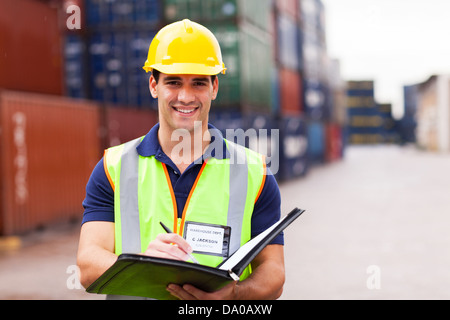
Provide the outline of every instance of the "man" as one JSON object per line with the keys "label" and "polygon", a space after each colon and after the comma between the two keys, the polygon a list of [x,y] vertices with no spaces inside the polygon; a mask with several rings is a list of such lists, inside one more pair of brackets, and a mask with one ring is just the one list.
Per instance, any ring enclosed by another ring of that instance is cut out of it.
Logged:
{"label": "man", "polygon": [[[225,72],[219,45],[213,34],[203,26],[188,20],[183,20],[169,25],[160,30],[152,42],[144,69],[152,72],[149,82],[150,91],[153,97],[158,99],[159,122],[146,136],[108,150],[93,172],[87,186],[86,198],[83,203],[85,209],[80,238],[77,261],[81,274],[81,282],[86,288],[115,262],[120,252],[141,253],[146,255],[171,259],[189,260],[188,252],[192,254],[203,264],[215,267],[246,242],[280,219],[280,194],[275,179],[266,169],[263,157],[256,153],[224,139],[213,126],[207,124],[212,100],[216,98],[219,88],[217,74]],[[239,282],[234,282],[215,292],[205,292],[189,284],[181,286],[169,283],[167,290],[178,299],[277,299],[281,294],[284,282],[284,265],[283,238],[281,234],[270,244],[264,248],[242,275]],[[185,240],[195,225],[200,225],[210,231],[217,231],[223,235],[223,243],[203,249]],[[173,233],[165,233],[159,222],[173,227]]]}

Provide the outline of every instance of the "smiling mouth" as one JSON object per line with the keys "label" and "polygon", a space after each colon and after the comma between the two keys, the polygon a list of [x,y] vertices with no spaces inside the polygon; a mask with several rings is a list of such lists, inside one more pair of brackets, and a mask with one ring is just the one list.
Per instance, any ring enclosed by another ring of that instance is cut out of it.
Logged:
{"label": "smiling mouth", "polygon": [[193,113],[199,108],[197,107],[192,109],[192,108],[187,109],[172,107],[172,108],[178,112],[180,112],[180,113],[188,115]]}

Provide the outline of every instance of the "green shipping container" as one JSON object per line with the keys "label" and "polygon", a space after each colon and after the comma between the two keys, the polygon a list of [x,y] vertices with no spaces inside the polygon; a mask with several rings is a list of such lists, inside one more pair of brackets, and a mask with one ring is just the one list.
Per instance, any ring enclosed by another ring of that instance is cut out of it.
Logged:
{"label": "green shipping container", "polygon": [[270,31],[271,25],[271,18],[272,0],[165,0],[164,14],[167,21],[170,22],[181,20],[187,18],[203,24],[236,21],[242,22],[245,21],[263,30]]}
{"label": "green shipping container", "polygon": [[218,108],[238,107],[242,111],[254,111],[267,113],[271,113],[275,106],[273,106],[272,92],[274,63],[271,47],[271,41],[272,37],[268,34],[256,29],[249,24],[243,24],[237,25],[229,22],[229,24],[211,25],[206,25],[216,36],[221,46],[222,53],[224,62],[227,68],[226,75],[219,75],[219,95],[212,105]]}

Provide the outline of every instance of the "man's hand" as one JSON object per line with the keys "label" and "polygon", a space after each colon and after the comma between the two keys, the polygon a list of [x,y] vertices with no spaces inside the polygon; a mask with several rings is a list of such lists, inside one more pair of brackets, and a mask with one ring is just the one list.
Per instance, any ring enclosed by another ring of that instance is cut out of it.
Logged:
{"label": "man's hand", "polygon": [[168,284],[167,291],[170,292],[174,296],[181,300],[235,300],[237,297],[237,288],[238,290],[237,282],[232,282],[221,289],[217,291],[210,293],[201,290],[191,285],[187,284],[181,286],[173,284]]}
{"label": "man's hand", "polygon": [[177,234],[173,233],[167,234],[159,234],[154,241],[150,242],[144,254],[150,256],[169,259],[186,261],[189,260],[189,256],[186,254],[192,252],[192,248],[187,241]]}
{"label": "man's hand", "polygon": [[252,262],[253,273],[246,279],[240,282],[235,282],[231,283],[217,291],[209,293],[201,290],[200,289],[188,284],[181,286],[174,284],[168,284],[167,289],[171,294],[179,299],[186,300],[216,300],[220,299],[227,300],[250,300],[277,299],[281,295],[285,279],[284,260],[283,245],[268,245],[258,254]]}

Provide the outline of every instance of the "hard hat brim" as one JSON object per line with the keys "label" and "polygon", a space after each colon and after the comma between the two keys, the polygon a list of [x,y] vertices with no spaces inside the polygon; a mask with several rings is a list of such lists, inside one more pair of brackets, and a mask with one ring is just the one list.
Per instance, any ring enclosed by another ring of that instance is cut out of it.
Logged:
{"label": "hard hat brim", "polygon": [[150,66],[144,66],[143,68],[146,72],[150,72],[155,69],[162,73],[167,74],[187,74],[210,75],[216,75],[220,73],[225,74],[226,68],[222,66],[217,65],[213,67],[207,66],[201,64],[193,63],[174,63],[170,65],[159,64],[155,64]]}

